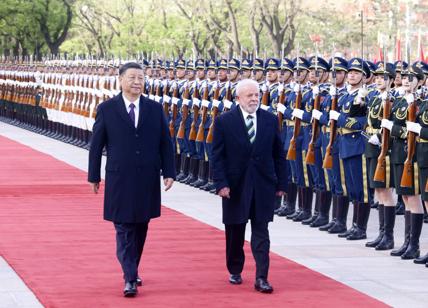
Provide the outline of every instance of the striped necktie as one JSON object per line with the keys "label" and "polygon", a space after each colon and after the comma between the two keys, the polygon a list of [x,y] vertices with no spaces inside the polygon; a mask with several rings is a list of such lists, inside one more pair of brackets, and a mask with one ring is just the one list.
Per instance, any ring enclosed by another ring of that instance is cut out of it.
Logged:
{"label": "striped necktie", "polygon": [[255,138],[255,129],[254,125],[253,116],[252,115],[248,115],[246,119],[246,124],[248,136],[251,144],[254,142]]}

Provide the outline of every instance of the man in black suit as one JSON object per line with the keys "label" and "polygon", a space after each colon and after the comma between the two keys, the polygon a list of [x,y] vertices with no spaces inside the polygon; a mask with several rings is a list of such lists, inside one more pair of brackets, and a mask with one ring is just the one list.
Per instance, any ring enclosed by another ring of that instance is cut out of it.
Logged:
{"label": "man in black suit", "polygon": [[96,116],[89,154],[89,162],[88,181],[92,183],[94,192],[98,193],[100,178],[101,159],[104,146],[107,151],[104,208],[104,219],[108,220],[113,222],[116,230],[117,256],[124,273],[125,285],[124,294],[127,298],[137,295],[137,285],[143,284],[138,275],[138,268],[146,237],[150,219],[159,217],[161,200],[160,187],[160,169],[163,174],[165,190],[171,189],[175,176],[174,157],[172,144],[166,120],[161,105],[141,95],[144,84],[144,72],[140,64],[131,62],[122,66],[119,70],[119,78],[122,92],[111,99],[99,105]]}
{"label": "man in black suit", "polygon": [[270,242],[268,228],[268,223],[273,220],[275,196],[283,196],[287,183],[285,155],[280,136],[277,118],[272,114],[259,108],[259,84],[252,80],[246,79],[239,82],[236,88],[236,95],[239,106],[223,114],[216,119],[214,128],[213,151],[213,166],[214,180],[218,195],[222,197],[223,221],[225,225],[226,243],[226,261],[230,276],[229,281],[233,284],[242,284],[241,274],[244,264],[245,257],[243,249],[246,224],[250,218],[252,231],[251,240],[251,249],[256,262],[256,273],[255,290],[265,293],[270,293],[274,290],[268,281],[269,257]]}

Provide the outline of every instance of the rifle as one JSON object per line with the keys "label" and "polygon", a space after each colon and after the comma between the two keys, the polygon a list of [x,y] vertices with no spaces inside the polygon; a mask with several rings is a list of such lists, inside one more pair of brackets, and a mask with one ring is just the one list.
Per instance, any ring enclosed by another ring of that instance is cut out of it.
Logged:
{"label": "rifle", "polygon": [[[386,158],[389,147],[389,142],[390,132],[386,129],[382,129],[382,142],[381,151],[378,157],[377,165],[375,170],[374,177],[374,181],[385,182],[386,178]],[[383,103],[383,119],[389,119],[391,111],[392,105],[388,96]],[[384,53],[384,80],[387,84],[386,89],[387,94],[389,94],[389,80],[386,69],[386,57]]]}
{"label": "rifle", "polygon": [[[177,138],[180,139],[184,139],[185,135],[185,125],[187,121],[189,114],[189,108],[187,104],[183,104],[182,111],[182,117],[177,135]],[[185,89],[183,95],[183,101],[186,100],[188,100],[190,91],[189,89],[188,82],[186,82],[185,87]]]}
{"label": "rifle", "polygon": [[[192,107],[193,109],[193,120],[191,124],[191,127],[189,135],[189,140],[191,141],[195,141],[196,139],[197,132],[196,127],[199,117],[199,109],[200,109],[199,105],[195,104],[194,103]],[[199,99],[199,91],[198,84],[196,81],[195,86],[195,87],[192,98],[193,97],[195,99]]]}
{"label": "rifle", "polygon": [[267,91],[263,92],[261,103],[263,105],[268,106],[269,103],[270,91],[269,87],[266,83],[266,90]]}
{"label": "rifle", "polygon": [[[228,82],[228,85],[225,97],[225,100],[227,100],[231,102],[232,102],[232,89],[231,84],[232,83]],[[223,112],[229,111],[229,108],[225,107],[224,106]]]}
{"label": "rifle", "polygon": [[[277,112],[278,122],[278,126],[280,131],[282,131],[283,125],[283,114],[279,111]],[[285,98],[285,88],[284,86],[281,92],[279,97],[279,101],[278,104],[284,104]]]}
{"label": "rifle", "polygon": [[[174,138],[175,134],[175,120],[176,122],[178,112],[178,108],[177,104],[172,103],[172,116],[169,125],[169,129],[171,138]],[[175,82],[173,94],[173,98],[179,99],[178,98],[179,87],[177,82]]]}
{"label": "rifle", "polygon": [[[198,142],[203,142],[204,140],[204,128],[206,121],[207,117],[208,107],[202,106],[202,119],[200,124],[198,130],[196,138],[197,143]],[[203,97],[203,101],[208,99],[209,92],[208,81],[207,81],[205,85],[205,89]]]}
{"label": "rifle", "polygon": [[[312,118],[312,134],[310,142],[308,146],[308,150],[305,162],[307,163],[305,164],[315,165],[315,143],[318,137],[319,133],[319,122],[316,118]],[[318,93],[314,101],[314,107],[312,107],[316,110],[320,110],[320,94]],[[317,85],[319,88],[319,79],[318,64],[318,60],[316,55],[315,58],[315,72],[317,79]]]}
{"label": "rifle", "polygon": [[[168,118],[169,116],[169,109],[168,102],[165,101],[163,104],[163,109],[166,117]],[[167,79],[165,85],[163,89],[163,94],[164,96],[168,96],[169,92],[169,84]],[[159,86],[160,88],[160,85]]]}
{"label": "rifle", "polygon": [[[400,185],[403,187],[412,187],[413,179],[412,180],[413,170],[413,157],[415,153],[415,148],[416,134],[409,131],[407,137],[407,157],[404,163],[404,167]],[[408,112],[407,121],[415,122],[416,118],[416,102],[412,102],[408,108]]]}
{"label": "rifle", "polygon": [[[210,125],[206,140],[206,143],[212,143],[213,138],[213,134],[214,124],[216,118],[219,112],[217,105],[216,107],[215,105],[212,109],[211,113],[212,121]],[[216,100],[218,100],[220,93],[220,87],[218,83],[214,93],[213,101]]]}
{"label": "rifle", "polygon": [[[318,137],[319,133],[319,121],[313,117],[312,122],[312,134],[310,142],[308,146],[308,150],[305,162],[307,163],[305,164],[315,165],[315,143]],[[314,102],[314,109],[319,111],[320,107],[320,95],[318,94],[315,99]]]}
{"label": "rifle", "polygon": [[[337,134],[337,128],[336,121],[332,120],[331,119],[329,123],[330,135],[329,142],[326,148],[326,151],[325,156],[323,162],[323,168],[328,169],[332,169],[333,167],[333,157],[332,153],[333,147]],[[334,87],[337,91],[336,75],[335,64],[335,57],[333,52],[332,57],[332,75]],[[337,92],[332,98],[331,106],[331,110],[337,111],[338,105],[338,97]],[[334,47],[333,45],[333,49],[334,51]]]}

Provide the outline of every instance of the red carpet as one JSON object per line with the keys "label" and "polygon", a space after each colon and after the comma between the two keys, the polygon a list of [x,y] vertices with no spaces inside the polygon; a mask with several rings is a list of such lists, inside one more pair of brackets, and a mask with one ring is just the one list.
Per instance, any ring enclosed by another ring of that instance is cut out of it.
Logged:
{"label": "red carpet", "polygon": [[247,246],[247,262],[243,277],[244,283],[240,286],[228,285],[224,258],[224,232],[163,207],[163,216],[151,223],[142,262],[144,269],[140,270],[144,283],[137,298],[127,299],[122,297],[123,284],[121,270],[115,256],[114,230],[112,224],[102,220],[102,195],[92,195],[85,173],[60,161],[0,136],[0,253],[15,270],[46,307],[250,307],[380,307],[384,304],[366,295],[284,258],[272,254],[270,276],[270,281],[276,289],[272,295],[260,294],[253,290],[254,272],[254,262]]}

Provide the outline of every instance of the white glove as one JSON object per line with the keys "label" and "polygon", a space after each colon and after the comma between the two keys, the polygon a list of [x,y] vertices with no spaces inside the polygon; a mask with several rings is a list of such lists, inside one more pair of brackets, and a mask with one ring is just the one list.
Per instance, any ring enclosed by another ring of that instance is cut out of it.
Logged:
{"label": "white glove", "polygon": [[155,100],[155,96],[151,94],[149,95],[149,99],[154,100]]}
{"label": "white glove", "polygon": [[314,118],[318,120],[320,120],[320,117],[324,114],[321,111],[314,109],[312,111],[312,118]]}
{"label": "white glove", "polygon": [[389,129],[387,130],[391,131],[393,126],[393,122],[387,119],[382,119],[381,123],[381,127],[384,128]]}
{"label": "white glove", "polygon": [[212,104],[213,107],[217,107],[217,109],[220,104],[220,101],[218,100],[213,99]]}
{"label": "white glove", "polygon": [[190,102],[190,100],[188,99],[183,99],[182,105],[188,106]]}
{"label": "white glove", "polygon": [[172,97],[171,101],[172,99],[172,104],[177,105],[179,101],[179,99],[175,97]]}
{"label": "white glove", "polygon": [[313,98],[315,99],[315,98],[319,93],[319,88],[316,84],[312,89]]}
{"label": "white glove", "polygon": [[283,92],[284,88],[284,85],[281,83],[280,83],[277,88],[278,89],[278,93],[279,95]]}
{"label": "white glove", "polygon": [[210,102],[207,100],[202,100],[202,105],[203,107],[207,107],[208,109]]}
{"label": "white glove", "polygon": [[368,92],[367,88],[363,86],[363,87],[358,90],[358,96],[362,98],[365,98],[367,96]]}
{"label": "white glove", "polygon": [[382,101],[386,101],[388,97],[388,93],[385,91],[383,92],[378,96],[380,97]]}
{"label": "white glove", "polygon": [[260,108],[263,110],[268,111],[269,110],[269,106],[262,104],[260,104]]}
{"label": "white glove", "polygon": [[411,122],[406,122],[406,124],[407,130],[415,133],[419,135],[420,135],[421,129],[422,128],[420,124],[419,123]]}
{"label": "white glove", "polygon": [[224,99],[223,102],[225,108],[230,109],[231,109],[232,105],[232,102],[226,99]]}
{"label": "white glove", "polygon": [[169,103],[171,99],[171,97],[167,95],[163,95],[163,100],[164,102]]}
{"label": "white glove", "polygon": [[375,145],[379,145],[381,144],[379,139],[377,135],[375,135],[377,134],[373,135],[369,138],[368,142],[371,144]]}
{"label": "white glove", "polygon": [[197,98],[193,98],[192,101],[193,105],[197,105],[195,106],[200,107],[201,100],[200,100]]}
{"label": "white glove", "polygon": [[410,93],[411,94],[407,94],[405,97],[406,100],[408,104],[410,104],[414,102],[414,95]]}
{"label": "white glove", "polygon": [[337,121],[340,115],[340,113],[334,110],[330,110],[329,114],[330,120],[335,120]]}
{"label": "white glove", "polygon": [[168,84],[168,79],[167,81],[166,79],[162,81],[162,84],[165,88]]}
{"label": "white glove", "polygon": [[160,96],[154,96],[154,99],[156,102],[160,102],[161,98]]}
{"label": "white glove", "polygon": [[286,108],[284,104],[278,103],[277,106],[277,111],[282,113],[283,115],[285,112]]}
{"label": "white glove", "polygon": [[261,91],[264,92],[268,91],[268,87],[264,82],[261,87]]}
{"label": "white glove", "polygon": [[304,112],[303,110],[299,109],[294,109],[292,113],[292,116],[297,118],[302,119]]}
{"label": "white glove", "polygon": [[331,86],[329,90],[330,97],[331,96],[336,96],[336,87],[335,86]]}
{"label": "white glove", "polygon": [[296,83],[294,87],[294,89],[293,89],[296,94],[300,92],[300,84]]}

